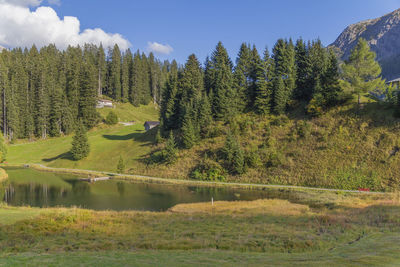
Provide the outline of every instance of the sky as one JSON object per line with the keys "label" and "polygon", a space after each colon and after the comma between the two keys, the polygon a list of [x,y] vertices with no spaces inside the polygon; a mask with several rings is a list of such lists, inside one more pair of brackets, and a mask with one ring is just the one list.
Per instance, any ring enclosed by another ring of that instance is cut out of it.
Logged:
{"label": "sky", "polygon": [[379,17],[400,8],[400,0],[338,0],[332,1],[310,0],[200,0],[154,0],[148,1],[120,0],[0,0],[0,45],[10,48],[18,46],[29,46],[34,43],[39,47],[53,42],[62,50],[70,44],[75,45],[87,42],[112,46],[115,42],[123,49],[140,50],[146,52],[154,52],[159,59],[174,59],[183,64],[191,53],[195,53],[202,63],[211,54],[218,41],[222,41],[234,61],[241,43],[245,42],[255,44],[260,52],[267,46],[271,49],[278,38],[301,38],[308,40],[320,38],[324,45],[332,43],[347,26],[362,20]]}

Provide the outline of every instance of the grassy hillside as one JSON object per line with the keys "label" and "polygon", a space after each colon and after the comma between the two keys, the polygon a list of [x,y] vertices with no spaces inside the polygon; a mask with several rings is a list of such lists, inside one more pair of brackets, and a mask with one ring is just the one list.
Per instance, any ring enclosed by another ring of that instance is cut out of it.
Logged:
{"label": "grassy hillside", "polygon": [[[88,157],[80,161],[73,161],[69,152],[72,140],[72,135],[68,136],[32,142],[21,140],[15,144],[10,146],[7,161],[10,163],[38,163],[53,167],[58,167],[88,169],[108,171],[115,171],[120,155],[126,161],[127,169],[131,169],[143,171],[146,166],[141,162],[141,158],[148,154],[151,149],[151,145],[154,139],[154,132],[145,133],[143,125],[143,121],[150,120],[157,120],[158,112],[153,105],[143,106],[136,108],[129,104],[120,104],[114,110],[120,117],[122,121],[136,121],[135,125],[129,126],[118,125],[110,127],[102,125],[90,131],[88,134],[91,151]],[[110,110],[102,108],[101,113],[106,116]]]}
{"label": "grassy hillside", "polygon": [[[40,163],[53,167],[61,167],[111,171],[115,171],[120,154],[126,162],[126,173],[147,175],[160,177],[188,179],[195,169],[219,168],[227,181],[292,185],[300,185],[346,189],[368,188],[372,190],[395,190],[400,188],[400,138],[398,134],[400,127],[400,121],[393,117],[393,109],[380,103],[365,103],[361,111],[353,104],[335,108],[317,118],[305,117],[302,106],[284,116],[272,116],[262,117],[252,114],[238,116],[229,124],[217,123],[211,126],[209,137],[191,149],[178,151],[178,161],[170,166],[156,161],[154,157],[165,145],[154,146],[155,130],[145,134],[140,118],[135,126],[119,126],[94,129],[89,134],[91,152],[88,158],[77,162],[71,160],[68,152],[71,144],[71,136],[14,145],[10,147],[8,163]],[[226,163],[221,157],[221,150],[224,145],[228,131],[236,135],[244,152],[247,172],[242,175],[231,175],[227,170]],[[150,109],[152,115],[146,119],[156,120],[157,111],[150,106],[137,109],[129,105],[129,114],[137,113],[139,118]],[[128,104],[123,104],[116,109],[121,114]]]}
{"label": "grassy hillside", "polygon": [[363,196],[357,195],[340,195],[327,192],[317,193],[293,192],[293,202],[277,199],[230,203],[224,202],[189,204],[179,205],[166,212],[99,212],[76,209],[45,209],[0,207],[0,214],[9,214],[13,216],[0,216],[0,251],[4,253],[0,258],[0,265],[20,265],[45,262],[50,265],[89,264],[96,261],[101,265],[164,265],[189,264],[220,265],[244,264],[249,265],[291,265],[300,262],[305,266],[330,265],[353,266],[390,264],[395,265],[400,259],[398,255],[400,236],[400,207],[398,195]]}
{"label": "grassy hillside", "polygon": [[211,127],[210,137],[202,141],[192,149],[179,151],[179,161],[166,169],[159,167],[167,176],[189,177],[194,169],[228,169],[221,155],[228,131],[234,133],[244,151],[247,168],[246,174],[234,176],[225,171],[225,180],[247,182],[301,185],[347,189],[369,188],[375,190],[389,190],[400,187],[400,138],[398,134],[400,127],[400,120],[393,117],[393,109],[383,104],[375,103],[365,103],[362,109],[358,110],[357,106],[352,104],[332,109],[328,113],[316,118],[306,117],[302,107],[295,109],[286,116],[272,116],[262,117],[249,114],[236,117],[234,121],[229,124],[216,124]]}
{"label": "grassy hillside", "polygon": [[97,110],[103,118],[107,118],[106,117],[110,111],[114,111],[118,117],[120,122],[129,122],[134,121],[140,124],[142,124],[146,121],[158,120],[159,115],[159,111],[154,104],[150,104],[146,106],[135,107],[129,103],[114,103],[116,108],[102,108]]}

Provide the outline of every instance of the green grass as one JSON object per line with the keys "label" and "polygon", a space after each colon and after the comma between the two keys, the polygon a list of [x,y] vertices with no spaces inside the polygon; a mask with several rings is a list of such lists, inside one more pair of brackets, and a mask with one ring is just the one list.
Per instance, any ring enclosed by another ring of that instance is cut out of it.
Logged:
{"label": "green grass", "polygon": [[314,196],[306,193],[298,197],[299,204],[277,199],[248,202],[215,202],[213,207],[209,203],[181,204],[166,212],[114,212],[108,211],[98,212],[86,210],[53,208],[41,209],[0,207],[0,215],[9,215],[0,217],[0,265],[12,266],[19,265],[42,265],[59,266],[63,265],[138,266],[182,266],[195,265],[214,266],[243,265],[318,266],[394,266],[400,263],[399,251],[400,247],[400,204],[394,195],[370,196],[344,195],[328,193],[324,203],[333,205],[316,207],[305,203],[312,203]]}
{"label": "green grass", "polygon": [[[154,133],[144,131],[143,121],[148,120],[157,120],[158,112],[152,104],[147,106],[135,107],[127,103],[125,104],[117,104],[117,108],[113,109],[121,118],[122,121],[130,121],[134,120],[137,124],[130,126],[117,125],[110,127],[104,125],[90,131],[88,135],[90,146],[90,153],[88,157],[80,161],[73,161],[69,152],[72,140],[72,135],[56,138],[52,138],[30,142],[24,140],[20,140],[15,144],[10,146],[7,161],[13,164],[35,163],[42,164],[52,167],[72,168],[105,171],[116,171],[117,164],[120,156],[122,156],[127,166],[127,170],[131,169],[139,173],[147,167],[141,160],[145,156],[151,152],[151,145],[154,139]],[[108,114],[107,109],[99,109],[100,113],[105,116]]]}
{"label": "green grass", "polygon": [[104,171],[115,171],[120,155],[124,158],[127,167],[132,168],[139,164],[141,158],[150,152],[151,148],[150,144],[153,139],[151,134],[145,133],[142,125],[135,125],[131,126],[117,126],[109,128],[92,130],[88,133],[90,148],[90,153],[88,157],[80,161],[73,161],[69,152],[73,136],[69,136],[38,141],[30,143],[11,145],[9,151],[8,158],[8,162],[13,164],[32,163],[38,163],[53,167],[85,169]]}
{"label": "green grass", "polygon": [[134,121],[139,124],[142,124],[146,121],[151,121],[158,120],[159,112],[155,105],[151,104],[145,106],[141,105],[140,107],[136,107],[128,103],[115,103],[116,107],[112,109],[111,108],[107,108],[97,109],[97,110],[104,119],[111,110],[115,112],[118,117],[120,122],[127,122]]}
{"label": "green grass", "polygon": [[43,211],[43,210],[37,208],[21,207],[13,207],[1,206],[0,209],[0,225],[10,225],[22,220],[25,220],[34,218],[40,215]]}
{"label": "green grass", "polygon": [[391,236],[387,235],[376,235],[362,240],[354,245],[345,246],[329,252],[317,252],[306,254],[253,253],[238,253],[229,251],[207,250],[179,251],[171,251],[159,250],[155,251],[141,250],[133,252],[93,252],[85,253],[79,252],[67,253],[44,254],[40,255],[29,253],[23,253],[18,255],[6,256],[0,257],[0,265],[11,266],[31,265],[64,266],[75,266],[79,265],[90,266],[197,266],[273,266],[379,266],[398,266],[400,259],[400,255],[398,252],[400,249],[400,235],[396,234]]}

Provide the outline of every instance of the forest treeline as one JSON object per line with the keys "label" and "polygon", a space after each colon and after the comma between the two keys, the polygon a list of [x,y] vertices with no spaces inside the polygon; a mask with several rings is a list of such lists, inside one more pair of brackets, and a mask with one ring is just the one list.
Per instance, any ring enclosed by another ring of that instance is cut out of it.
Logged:
{"label": "forest treeline", "polygon": [[151,102],[160,103],[161,93],[171,64],[167,61],[161,63],[151,52],[148,56],[138,51],[132,55],[130,50],[121,52],[117,45],[107,51],[101,46],[87,44],[82,47],[69,47],[65,50],[58,50],[53,44],[39,49],[34,46],[29,49],[2,50],[0,54],[0,117],[1,127],[5,137],[9,140],[20,138],[41,138],[52,137],[73,132],[77,125],[77,121],[82,120],[85,127],[89,129],[96,125],[100,119],[95,107],[98,98],[105,95],[119,102],[129,102],[136,106]]}
{"label": "forest treeline", "polygon": [[337,59],[333,51],[324,47],[319,40],[305,43],[301,38],[294,43],[290,40],[279,39],[273,48],[272,56],[266,48],[261,56],[256,47],[245,43],[242,44],[235,64],[231,61],[226,50],[221,42],[217,45],[210,58],[207,58],[203,69],[195,55],[190,55],[183,69],[178,70],[176,66],[172,65],[163,95],[161,109],[161,121],[163,136],[168,136],[169,132],[178,130],[184,147],[189,148],[198,140],[205,136],[211,122],[215,120],[229,121],[234,115],[246,112],[254,112],[260,114],[284,114],[290,107],[302,102],[307,102],[307,112],[317,114],[330,107],[342,101],[344,97],[339,82],[339,68]]}

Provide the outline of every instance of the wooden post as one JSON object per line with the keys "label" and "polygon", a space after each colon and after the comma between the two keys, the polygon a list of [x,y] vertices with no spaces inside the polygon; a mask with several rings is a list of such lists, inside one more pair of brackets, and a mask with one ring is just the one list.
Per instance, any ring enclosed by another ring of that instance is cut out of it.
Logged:
{"label": "wooden post", "polygon": [[212,206],[214,205],[213,197],[211,198]]}

